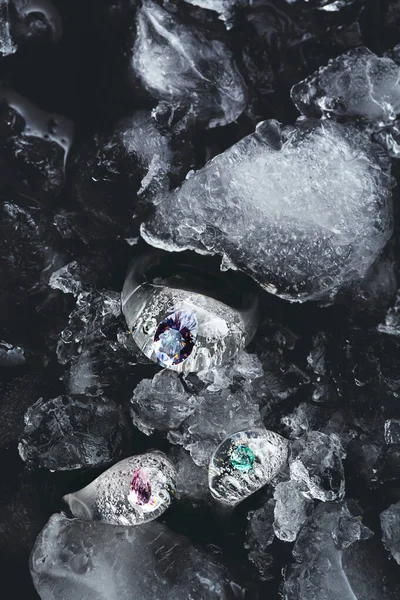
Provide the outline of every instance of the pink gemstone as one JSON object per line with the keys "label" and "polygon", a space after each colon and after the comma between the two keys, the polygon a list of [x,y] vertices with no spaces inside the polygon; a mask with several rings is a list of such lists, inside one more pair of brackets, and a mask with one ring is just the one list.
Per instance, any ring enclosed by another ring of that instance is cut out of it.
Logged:
{"label": "pink gemstone", "polygon": [[143,469],[139,468],[134,471],[133,478],[131,484],[131,488],[130,497],[135,500],[136,504],[141,505],[147,504],[150,500],[151,496],[151,487],[150,482],[146,474]]}

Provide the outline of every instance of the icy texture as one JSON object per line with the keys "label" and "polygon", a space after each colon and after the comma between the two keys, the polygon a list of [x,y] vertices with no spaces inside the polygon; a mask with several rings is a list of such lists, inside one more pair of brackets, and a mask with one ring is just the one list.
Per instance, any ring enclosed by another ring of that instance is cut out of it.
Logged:
{"label": "icy texture", "polygon": [[129,339],[122,315],[119,294],[113,291],[95,289],[92,279],[94,270],[74,262],[66,265],[53,274],[49,282],[52,287],[77,296],[76,307],[69,316],[69,323],[61,333],[57,348],[57,356],[60,363],[69,367],[64,377],[69,394],[97,396],[117,388],[121,394],[121,377],[128,383],[132,375],[132,365],[136,359],[134,352],[125,345]]}
{"label": "icy texture", "polygon": [[400,502],[390,505],[389,508],[382,512],[380,516],[381,527],[383,535],[383,541],[385,546],[399,565],[400,565]]}
{"label": "icy texture", "polygon": [[177,427],[190,415],[194,412],[202,400],[201,397],[187,393],[178,375],[170,370],[163,370],[156,374],[152,380],[144,379],[135,388],[131,402],[131,413],[134,425],[149,436],[155,429],[159,431],[168,431]]}
{"label": "icy texture", "polygon": [[30,565],[34,584],[42,600],[120,600],[151,600],[169,598],[176,600],[187,600],[192,597],[207,600],[228,600],[231,596],[228,591],[229,585],[223,569],[208,555],[192,546],[188,539],[169,530],[163,523],[153,522],[138,528],[112,528],[104,524],[70,520],[61,514],[54,514],[38,537],[31,554]]}
{"label": "icy texture", "polygon": [[0,85],[0,171],[3,181],[32,197],[49,200],[61,193],[65,182],[65,165],[70,146],[72,142],[74,129],[72,123],[64,117],[46,112],[40,109],[16,92]]}
{"label": "icy texture", "polygon": [[[195,411],[182,424],[179,428],[168,433],[168,438],[172,443],[183,445],[190,453],[197,466],[208,467],[211,456],[215,449],[229,434],[249,428],[256,428],[262,425],[258,403],[252,388],[252,381],[260,376],[261,367],[256,357],[246,358],[245,353],[239,353],[230,363],[212,370],[208,373],[202,371],[200,375],[209,385],[205,390],[201,391],[198,398],[199,404]],[[245,371],[246,365],[252,367]]]}
{"label": "icy texture", "polygon": [[15,24],[13,21],[13,35],[15,31],[15,40],[18,46],[38,42],[57,42],[60,38],[62,34],[62,22],[60,14],[50,0],[12,0],[16,10],[15,17]]}
{"label": "icy texture", "polygon": [[96,134],[78,147],[71,158],[71,178],[74,195],[84,210],[95,218],[99,232],[94,235],[109,235],[114,231],[120,235],[122,230],[127,235],[131,235],[132,219],[146,199],[161,190],[167,190],[176,185],[183,179],[192,164],[192,149],[186,133],[188,119],[183,118],[172,109],[164,107],[164,111],[159,110],[156,116],[149,111],[138,111],[132,116],[121,120],[109,131],[103,134]]}
{"label": "icy texture", "polygon": [[[359,525],[359,518],[352,515],[353,511],[340,504],[320,504],[312,516],[302,528],[293,551],[295,562],[286,572],[286,579],[283,589],[283,600],[357,600],[371,599],[392,600],[398,597],[399,589],[393,582],[393,578],[382,562],[382,558],[370,542],[364,540],[368,534],[363,526]],[[342,529],[340,547],[335,542],[338,527]],[[342,521],[344,517],[346,528]],[[345,537],[349,543],[344,542]]]}
{"label": "icy texture", "polygon": [[303,492],[309,497],[324,501],[341,500],[345,492],[344,470],[342,460],[345,456],[339,437],[335,434],[328,435],[317,431],[311,431],[303,437],[297,440],[292,444],[289,462],[291,479],[305,485],[307,491]]}
{"label": "icy texture", "polygon": [[248,0],[184,0],[193,5],[198,6],[204,9],[210,10],[218,13],[220,19],[225,22],[226,28],[228,29],[232,28],[235,11],[238,7],[247,5]]}
{"label": "icy texture", "polygon": [[9,0],[0,0],[0,56],[7,56],[12,54],[16,52],[16,47],[13,41],[10,30],[9,12],[8,8]]}
{"label": "icy texture", "polygon": [[274,530],[273,526],[274,516],[274,500],[270,499],[257,509],[249,512],[247,517],[248,523],[246,528],[245,547],[248,552],[248,557],[258,570],[262,579],[268,580],[273,578],[270,571],[273,561],[272,555],[268,553],[268,548],[274,540]]}
{"label": "icy texture", "polygon": [[255,430],[242,431],[228,436],[217,448],[211,459],[209,469],[209,484],[212,496],[227,505],[234,506],[271,481],[287,465],[288,451],[288,443],[286,439],[274,432],[263,429],[253,429]]}
{"label": "icy texture", "polygon": [[142,236],[152,245],[169,250],[193,249],[199,252],[220,253],[236,267],[251,275],[267,290],[287,299],[302,301],[332,295],[342,286],[363,276],[376,258],[391,234],[391,214],[388,159],[380,149],[355,129],[329,121],[309,120],[282,129],[276,120],[261,123],[255,132],[213,159],[202,169],[190,175],[180,188],[158,199],[155,215],[142,226]]}
{"label": "icy texture", "polygon": [[0,367],[9,367],[18,366],[24,364],[26,361],[23,348],[14,345],[5,341],[0,341]]}
{"label": "icy texture", "polygon": [[133,71],[148,91],[158,100],[190,102],[196,118],[210,127],[225,125],[237,119],[246,106],[246,88],[243,80],[237,69],[230,52],[223,42],[216,40],[209,40],[193,26],[184,25],[174,16],[150,0],[145,0],[138,13],[136,39],[133,51],[132,64]]}
{"label": "icy texture", "polygon": [[369,539],[374,533],[367,527],[363,525],[361,516],[353,516],[346,504],[342,508],[341,514],[338,520],[337,526],[333,529],[332,534],[336,547],[341,550],[348,548],[356,541]]}
{"label": "icy texture", "polygon": [[19,452],[21,457],[29,466],[46,468],[54,471],[69,470],[106,464],[120,457],[123,451],[124,433],[124,423],[121,411],[112,401],[101,398],[94,399],[78,397],[60,397],[47,401],[41,399],[28,409],[25,415],[25,428],[19,446]]}
{"label": "icy texture", "polygon": [[[63,498],[68,504],[74,516],[86,520],[102,521],[114,525],[139,525],[155,519],[167,509],[171,502],[175,487],[176,474],[173,465],[162,452],[154,451],[125,459],[110,468],[86,487],[74,493],[68,494]],[[149,495],[145,502],[141,500],[139,490],[145,483],[149,490]]]}
{"label": "icy texture", "polygon": [[384,428],[384,435],[386,444],[400,444],[400,420],[396,419],[392,419],[385,421]]}
{"label": "icy texture", "polygon": [[327,66],[321,68],[309,77],[292,88],[291,95],[294,102],[301,113],[308,117],[335,116],[361,117],[369,121],[387,122],[393,120],[400,111],[400,67],[392,60],[386,57],[380,58],[365,47],[353,49],[337,58],[330,60]]}
{"label": "icy texture", "polygon": [[276,487],[274,494],[274,498],[276,502],[274,510],[274,516],[275,518],[273,526],[275,535],[281,540],[289,542],[295,541],[298,533],[302,525],[309,515],[312,509],[313,503],[305,497],[302,491],[302,486],[293,481],[279,483]]}

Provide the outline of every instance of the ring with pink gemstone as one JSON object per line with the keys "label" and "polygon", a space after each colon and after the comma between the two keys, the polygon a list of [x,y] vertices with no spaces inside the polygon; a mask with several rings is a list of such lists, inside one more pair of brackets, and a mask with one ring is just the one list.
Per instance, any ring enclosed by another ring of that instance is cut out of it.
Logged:
{"label": "ring with pink gemstone", "polygon": [[133,261],[128,271],[122,291],[122,309],[129,329],[136,344],[148,358],[164,367],[180,372],[195,372],[225,363],[248,344],[254,336],[258,323],[258,298],[253,284],[240,274],[234,272],[220,273],[213,262],[204,257],[192,256],[187,260],[187,254],[173,254],[156,250],[152,250]]}

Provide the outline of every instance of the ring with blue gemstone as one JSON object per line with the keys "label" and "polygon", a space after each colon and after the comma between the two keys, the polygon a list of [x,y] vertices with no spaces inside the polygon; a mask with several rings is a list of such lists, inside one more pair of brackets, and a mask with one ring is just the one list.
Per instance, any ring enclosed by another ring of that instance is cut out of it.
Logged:
{"label": "ring with blue gemstone", "polygon": [[148,358],[164,367],[180,372],[196,372],[225,363],[248,344],[254,336],[258,323],[258,297],[254,284],[238,273],[221,273],[207,258],[185,253],[173,254],[156,250],[149,250],[134,260],[128,270],[122,292],[122,309],[130,332],[135,343]]}

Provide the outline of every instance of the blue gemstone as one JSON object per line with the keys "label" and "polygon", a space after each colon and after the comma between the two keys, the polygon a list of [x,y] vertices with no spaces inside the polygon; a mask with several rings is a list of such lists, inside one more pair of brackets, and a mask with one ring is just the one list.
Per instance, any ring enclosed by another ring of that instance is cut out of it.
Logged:
{"label": "blue gemstone", "polygon": [[188,358],[192,351],[197,338],[197,332],[198,330],[196,317],[194,313],[186,311],[176,311],[168,316],[159,323],[154,338],[154,348],[158,361],[162,364],[167,367],[179,364]]}

